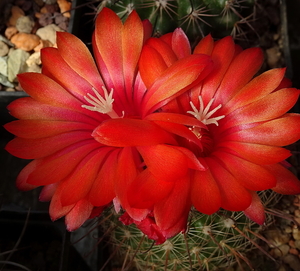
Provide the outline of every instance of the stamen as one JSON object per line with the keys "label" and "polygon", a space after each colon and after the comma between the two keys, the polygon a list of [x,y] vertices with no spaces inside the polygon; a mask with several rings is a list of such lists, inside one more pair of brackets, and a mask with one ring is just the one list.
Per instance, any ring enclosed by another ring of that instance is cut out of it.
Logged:
{"label": "stamen", "polygon": [[113,90],[112,88],[109,94],[107,90],[103,85],[102,88],[104,92],[104,98],[100,95],[98,91],[93,87],[92,89],[95,95],[96,96],[94,96],[89,93],[85,96],[84,97],[85,100],[93,106],[86,105],[82,105],[82,107],[92,111],[96,111],[105,114],[109,115],[112,118],[120,118],[114,110],[112,105],[114,101],[113,97],[112,99],[113,94]]}
{"label": "stamen", "polygon": [[209,111],[214,100],[214,98],[211,99],[205,108],[204,109],[204,105],[203,100],[201,96],[199,96],[199,99],[200,107],[198,111],[192,101],[190,101],[190,104],[193,110],[194,111],[188,111],[186,112],[193,115],[193,116],[204,124],[207,125],[212,124],[216,124],[214,125],[218,126],[218,121],[224,118],[226,116],[224,115],[212,118],[210,118],[214,113],[222,107],[222,105],[221,104],[214,108],[213,110]]}

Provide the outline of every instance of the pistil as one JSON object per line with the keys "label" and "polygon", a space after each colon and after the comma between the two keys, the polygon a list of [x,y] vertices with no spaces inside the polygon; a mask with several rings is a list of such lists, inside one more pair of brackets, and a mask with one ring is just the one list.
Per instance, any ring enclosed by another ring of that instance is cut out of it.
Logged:
{"label": "pistil", "polygon": [[104,99],[95,88],[92,88],[93,91],[95,95],[94,97],[92,94],[88,93],[87,94],[84,98],[87,102],[91,104],[92,105],[82,105],[82,107],[92,111],[96,111],[103,114],[106,114],[112,118],[119,118],[118,114],[113,110],[113,101],[114,103],[113,94],[113,90],[112,88],[109,94],[107,90],[103,85],[102,88],[104,92]]}

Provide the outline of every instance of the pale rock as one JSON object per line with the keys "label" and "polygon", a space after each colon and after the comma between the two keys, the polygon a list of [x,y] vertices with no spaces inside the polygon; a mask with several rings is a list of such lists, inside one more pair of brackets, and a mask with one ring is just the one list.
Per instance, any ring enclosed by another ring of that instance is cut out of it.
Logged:
{"label": "pale rock", "polygon": [[294,226],[292,233],[294,239],[296,240],[300,240],[300,232],[298,228],[299,227]]}
{"label": "pale rock", "polygon": [[34,51],[37,52],[38,52],[42,49],[48,47],[53,47],[53,45],[50,41],[46,40],[42,40],[41,38],[39,45],[34,48]]}
{"label": "pale rock", "polygon": [[24,72],[27,70],[26,60],[29,58],[30,54],[20,49],[15,49],[17,50],[11,49],[8,55],[8,63],[7,61],[8,69],[8,79],[10,82],[14,82],[17,74]]}
{"label": "pale rock", "polygon": [[50,24],[37,30],[36,35],[37,35],[43,40],[47,40],[51,42],[52,44],[56,44],[56,32],[64,32],[63,30],[54,24]]}
{"label": "pale rock", "polygon": [[7,27],[5,31],[5,35],[7,39],[11,39],[13,35],[17,34],[18,32],[17,28],[14,26],[10,26],[8,27]]}
{"label": "pale rock", "polygon": [[25,14],[24,12],[20,7],[16,6],[12,6],[11,11],[11,16],[8,21],[8,25],[11,26],[16,26],[16,23],[18,19],[19,18],[26,15]]}
{"label": "pale rock", "polygon": [[300,240],[296,240],[295,242],[295,246],[299,251],[300,249]]}
{"label": "pale rock", "polygon": [[9,48],[7,44],[6,44],[2,41],[0,41],[0,57],[6,56],[8,54],[9,50]]}
{"label": "pale rock", "polygon": [[276,258],[280,258],[287,255],[289,251],[290,248],[289,245],[285,244],[282,245],[273,249],[273,254]]}
{"label": "pale rock", "polygon": [[10,82],[9,82],[7,77],[1,74],[0,75],[0,84],[1,84],[7,87],[12,88],[15,86]]}
{"label": "pale rock", "polygon": [[6,77],[8,76],[7,69],[7,61],[8,57],[6,56],[4,57],[0,57],[0,74],[4,75]]}
{"label": "pale rock", "polygon": [[41,73],[41,67],[38,65],[34,64],[30,66],[29,66],[26,71],[27,72]]}
{"label": "pale rock", "polygon": [[30,51],[34,49],[38,45],[40,41],[40,37],[34,34],[20,33],[18,33],[12,37],[11,42],[17,47],[15,48],[21,49],[25,51]]}
{"label": "pale rock", "polygon": [[26,63],[28,66],[29,67],[36,65],[39,66],[37,65],[41,65],[41,63],[40,52],[34,52],[34,53],[30,55],[30,56],[26,61]]}
{"label": "pale rock", "polygon": [[16,23],[16,27],[19,32],[26,33],[31,33],[35,23],[34,22],[32,18],[28,16],[23,16],[18,18]]}
{"label": "pale rock", "polygon": [[284,244],[287,244],[290,239],[290,236],[287,234],[283,232],[276,228],[272,228],[274,229],[267,230],[265,233],[266,239],[271,242],[270,247],[276,247],[280,246]]}

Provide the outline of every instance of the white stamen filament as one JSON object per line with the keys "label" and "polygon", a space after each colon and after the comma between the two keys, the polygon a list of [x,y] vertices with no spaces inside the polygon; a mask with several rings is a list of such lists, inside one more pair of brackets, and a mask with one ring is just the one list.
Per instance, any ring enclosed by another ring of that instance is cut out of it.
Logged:
{"label": "white stamen filament", "polygon": [[87,102],[91,104],[91,106],[89,105],[82,105],[82,107],[92,111],[96,111],[105,114],[109,115],[112,118],[119,118],[118,114],[113,110],[113,105],[114,100],[112,96],[113,96],[113,90],[112,88],[109,94],[107,90],[103,85],[102,88],[104,92],[104,99],[95,88],[92,88],[93,92],[94,92],[95,96],[94,96],[89,93],[88,92],[86,96],[84,96],[84,98]]}
{"label": "white stamen filament", "polygon": [[193,115],[193,116],[204,124],[207,125],[212,124],[216,124],[214,125],[218,126],[218,121],[224,118],[226,116],[224,115],[212,118],[210,118],[214,113],[222,107],[222,105],[221,104],[214,108],[213,110],[209,111],[214,100],[214,98],[211,99],[205,108],[204,109],[204,105],[203,100],[201,96],[199,96],[199,100],[200,106],[199,110],[196,108],[192,101],[190,101],[190,104],[193,110],[194,111],[188,111],[186,112]]}

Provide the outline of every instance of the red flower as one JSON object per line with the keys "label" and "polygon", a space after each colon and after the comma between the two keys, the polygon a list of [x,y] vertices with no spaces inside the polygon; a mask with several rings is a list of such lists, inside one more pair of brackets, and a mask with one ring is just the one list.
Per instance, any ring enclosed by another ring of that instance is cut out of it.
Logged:
{"label": "red flower", "polygon": [[[300,138],[299,114],[285,113],[292,108],[299,96],[299,90],[290,87],[290,81],[284,77],[285,69],[275,69],[264,73],[257,77],[252,79],[259,70],[263,61],[263,56],[259,47],[243,50],[235,44],[230,36],[214,42],[211,36],[207,36],[195,48],[193,55],[202,54],[209,55],[213,61],[214,67],[212,71],[201,83],[162,106],[159,113],[150,117],[154,122],[178,135],[177,141],[180,146],[193,153],[207,170],[188,170],[186,182],[189,187],[188,198],[196,209],[205,214],[211,214],[222,208],[232,211],[242,211],[253,220],[260,224],[264,222],[264,210],[256,191],[270,189],[283,194],[300,194],[300,182],[290,171],[283,166],[282,162],[290,156],[290,151],[281,147],[293,143]],[[181,29],[177,29],[172,33],[165,35],[159,39],[149,39],[143,49],[140,62],[140,69],[142,78],[161,61],[160,67],[167,67],[175,61],[189,56],[191,52],[189,42]],[[182,134],[174,127],[166,126],[157,116],[163,112],[169,112],[185,115],[191,115],[203,123],[205,127],[188,126],[197,138],[197,142]],[[176,211],[182,202],[174,200],[174,207]],[[152,83],[148,75],[144,82],[149,87]],[[159,72],[151,77],[153,81],[158,76]],[[131,195],[132,199],[139,195]],[[149,190],[143,187],[143,191]]]}
{"label": "red flower", "polygon": [[141,22],[136,13],[132,13],[123,25],[118,17],[111,10],[104,8],[97,18],[93,46],[96,64],[88,50],[76,37],[67,33],[58,33],[57,42],[59,48],[45,48],[42,53],[43,70],[41,74],[28,73],[19,75],[19,81],[26,92],[31,96],[14,101],[9,107],[11,114],[19,119],[6,125],[6,129],[18,136],[5,147],[9,152],[19,157],[34,160],[25,167],[18,176],[17,184],[20,189],[26,190],[44,185],[40,200],[51,200],[50,215],[53,220],[65,216],[68,230],[74,230],[90,217],[97,215],[112,201],[118,210],[119,206],[126,212],[120,219],[126,224],[135,223],[146,235],[160,243],[186,229],[187,217],[192,204],[201,212],[211,214],[222,208],[235,211],[242,211],[259,223],[263,223],[264,212],[256,191],[270,188],[278,192],[287,194],[300,193],[300,182],[279,163],[291,155],[283,146],[294,142],[300,138],[299,115],[286,113],[298,99],[299,91],[288,87],[289,83],[284,77],[284,69],[272,70],[252,80],[262,62],[262,52],[256,48],[243,51],[229,37],[214,43],[210,35],[202,40],[192,54],[188,40],[180,29],[159,39],[149,38],[150,26],[148,22]]}
{"label": "red flower", "polygon": [[[66,215],[67,230],[74,230],[90,217],[99,214],[103,208],[114,200],[115,205],[121,204],[122,208],[136,221],[142,221],[153,209],[153,203],[162,202],[174,187],[178,186],[175,181],[179,177],[185,177],[190,168],[204,170],[192,151],[180,147],[173,132],[159,125],[158,121],[152,121],[151,117],[159,107],[201,81],[211,71],[212,63],[210,57],[203,55],[194,55],[175,62],[161,73],[152,87],[146,87],[140,76],[137,66],[144,41],[148,38],[151,28],[150,22],[142,22],[134,11],[123,25],[115,13],[105,7],[97,19],[95,32],[93,38],[93,46],[96,64],[88,50],[80,40],[68,33],[57,33],[58,48],[47,48],[42,51],[43,74],[31,73],[20,74],[18,78],[23,88],[31,97],[18,99],[9,105],[10,113],[19,120],[8,123],[5,128],[17,136],[5,147],[11,154],[26,159],[34,159],[20,173],[17,179],[17,186],[24,191],[40,186],[44,186],[40,196],[41,201],[50,200],[50,216],[54,220]],[[160,193],[145,204],[143,196],[142,208],[132,208],[128,198],[128,193],[142,177],[146,175],[145,183],[155,186],[160,182],[164,183]],[[205,127],[201,122],[189,115],[171,114],[163,114],[158,118],[171,126],[181,129],[191,134],[195,142],[196,138],[186,126]],[[182,204],[186,213],[190,210],[190,202]],[[156,215],[157,223],[163,213],[160,209],[161,215]],[[188,184],[184,189],[187,198]],[[164,159],[160,164],[156,163],[158,159]],[[167,205],[165,210],[170,211]]]}

